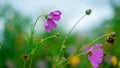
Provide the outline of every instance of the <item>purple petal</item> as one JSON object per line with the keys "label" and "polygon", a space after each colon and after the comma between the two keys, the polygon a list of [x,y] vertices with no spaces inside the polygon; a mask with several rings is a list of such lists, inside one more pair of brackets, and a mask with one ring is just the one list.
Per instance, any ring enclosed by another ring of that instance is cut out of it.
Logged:
{"label": "purple petal", "polygon": [[97,44],[93,46],[89,49],[90,51],[98,48],[103,45],[101,44]]}
{"label": "purple petal", "polygon": [[45,28],[46,32],[50,33],[50,28],[48,23],[46,19],[44,26],[45,26]]}
{"label": "purple petal", "polygon": [[102,61],[102,59],[104,52],[103,50],[98,47],[102,46],[102,44],[97,44],[93,46],[88,50],[92,52],[92,55],[89,55],[88,53],[88,57],[91,63],[94,68],[97,68],[98,66]]}
{"label": "purple petal", "polygon": [[93,47],[95,48],[93,49],[98,48],[103,45],[101,44],[97,44]]}
{"label": "purple petal", "polygon": [[95,58],[92,56],[88,56],[88,58],[93,67],[93,68],[97,68],[98,67],[98,63],[96,63]]}
{"label": "purple petal", "polygon": [[93,54],[101,57],[103,56],[104,52],[102,49],[98,49],[94,51]]}
{"label": "purple petal", "polygon": [[47,20],[48,25],[55,29],[57,26],[55,22],[53,20],[49,19],[50,20]]}
{"label": "purple petal", "polygon": [[53,20],[58,21],[59,21],[61,17],[58,15],[54,15],[53,18]]}
{"label": "purple petal", "polygon": [[61,15],[54,15],[52,12],[48,17],[48,19],[53,19],[51,20],[59,21],[61,17],[59,16]]}
{"label": "purple petal", "polygon": [[48,17],[49,19],[49,17],[54,20],[57,21],[59,21],[61,17],[60,18],[61,12],[57,10],[58,11],[52,12],[50,13]]}
{"label": "purple petal", "polygon": [[102,62],[102,57],[101,57],[97,55],[93,55],[92,58],[93,56],[94,61],[98,64]]}
{"label": "purple petal", "polygon": [[57,10],[53,13],[56,15],[61,15],[62,14],[61,11]]}

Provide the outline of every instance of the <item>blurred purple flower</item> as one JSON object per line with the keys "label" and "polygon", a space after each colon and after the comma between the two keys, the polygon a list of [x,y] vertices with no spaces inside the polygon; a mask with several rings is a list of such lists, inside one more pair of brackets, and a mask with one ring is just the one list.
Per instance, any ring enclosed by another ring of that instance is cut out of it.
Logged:
{"label": "blurred purple flower", "polygon": [[57,10],[53,12],[49,12],[51,13],[48,15],[44,25],[45,27],[46,32],[50,33],[50,28],[56,29],[55,28],[57,27],[57,23],[56,25],[55,21],[59,21],[61,17],[59,16],[62,14],[61,11]]}
{"label": "blurred purple flower", "polygon": [[101,44],[97,44],[93,46],[89,49],[88,54],[88,58],[91,63],[93,67],[94,68],[98,68],[98,65],[102,62],[102,58],[104,53],[102,49],[98,48],[103,45]]}
{"label": "blurred purple flower", "polygon": [[88,51],[89,49],[89,48],[86,44],[82,49],[82,51],[83,53]]}

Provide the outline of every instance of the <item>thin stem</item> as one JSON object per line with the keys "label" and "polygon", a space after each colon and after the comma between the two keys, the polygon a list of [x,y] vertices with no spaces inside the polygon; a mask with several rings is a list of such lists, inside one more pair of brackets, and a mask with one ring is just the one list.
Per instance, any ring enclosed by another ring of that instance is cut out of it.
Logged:
{"label": "thin stem", "polygon": [[29,63],[29,68],[31,68],[32,64],[32,61],[33,55],[31,55],[30,64]]}
{"label": "thin stem", "polygon": [[108,43],[106,41],[106,44],[103,48],[104,51],[108,46]]}
{"label": "thin stem", "polygon": [[[54,35],[50,36],[46,38],[41,40],[38,44],[39,44],[51,38],[57,37],[55,36],[57,35]],[[35,51],[38,47],[40,46],[36,46],[36,47]]]}
{"label": "thin stem", "polygon": [[76,26],[86,15],[87,14],[84,15],[77,21],[69,32],[65,37],[63,41],[61,46],[60,53],[62,52],[64,48],[63,48],[67,38],[68,38],[68,37],[72,32]]}
{"label": "thin stem", "polygon": [[[59,55],[58,54],[58,57],[61,53],[63,57],[63,49],[65,48],[62,48],[66,45],[64,45],[67,39],[72,32],[76,26],[86,15],[87,14],[84,15],[79,19],[78,20],[73,26],[69,32],[65,37],[62,43]],[[67,59],[62,61],[59,63],[57,64],[59,65],[68,60],[70,58],[72,57],[70,57]]]}
{"label": "thin stem", "polygon": [[78,56],[85,55],[87,52],[83,53],[81,53],[77,55],[76,54],[72,55],[66,59],[62,61],[58,64],[58,66],[65,62],[67,63],[63,64],[64,65],[68,64],[70,59],[75,55]]}
{"label": "thin stem", "polygon": [[[33,45],[33,39],[34,31],[36,24],[40,17],[44,16],[46,15],[40,15],[40,16],[39,15],[33,24],[33,26],[31,28],[31,36],[30,41],[30,45]],[[31,56],[29,68],[31,68],[32,64],[32,60],[33,54]],[[31,53],[31,52],[30,51],[30,53]]]}
{"label": "thin stem", "polygon": [[[56,35],[51,35],[53,36],[50,36],[46,38],[41,40],[38,44],[39,44],[51,38],[56,37]],[[34,53],[39,46],[36,46],[28,55],[34,54]]]}
{"label": "thin stem", "polygon": [[38,16],[33,24],[33,26],[31,28],[32,32],[31,35],[33,38],[34,31],[36,24],[40,17],[44,16],[46,15],[41,15],[39,16]]}
{"label": "thin stem", "polygon": [[[75,52],[70,56],[66,59],[62,61],[57,65],[59,65],[67,61],[71,58],[75,55],[78,54],[76,53],[82,49],[80,47],[77,51],[76,49],[76,52]],[[112,33],[107,33],[109,34],[105,34],[97,38],[93,41],[88,44],[88,46],[89,46],[98,40],[106,36],[108,36]],[[76,56],[80,56],[86,54],[87,52],[83,53],[81,53]],[[67,63],[68,63],[69,62],[67,62]]]}
{"label": "thin stem", "polygon": [[46,15],[41,15],[37,17],[35,21],[31,27],[31,36],[29,42],[30,40],[30,45],[33,45],[33,40],[34,30],[38,20],[39,20],[40,16],[41,17]]}
{"label": "thin stem", "polygon": [[[37,45],[36,48],[32,50],[32,53],[31,51],[29,55],[31,55],[30,63],[29,68],[31,68],[32,64],[32,60],[34,52],[35,52],[38,47]],[[41,43],[51,38],[56,37],[56,35],[51,35],[53,36],[50,36],[46,38],[39,42]]]}
{"label": "thin stem", "polygon": [[107,33],[109,34],[105,34],[97,38],[93,41],[88,44],[88,46],[92,45],[93,43],[102,38],[106,36],[108,36],[112,33]]}
{"label": "thin stem", "polygon": [[25,68],[26,64],[26,60],[24,60],[24,63],[23,68]]}
{"label": "thin stem", "polygon": [[56,37],[56,35],[53,35],[48,37],[44,39],[42,39],[39,43],[39,44],[51,38]]}

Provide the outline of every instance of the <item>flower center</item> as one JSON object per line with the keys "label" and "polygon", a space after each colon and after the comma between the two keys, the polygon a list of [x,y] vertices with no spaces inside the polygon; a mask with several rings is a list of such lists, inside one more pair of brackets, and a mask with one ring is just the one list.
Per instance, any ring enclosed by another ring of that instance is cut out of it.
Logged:
{"label": "flower center", "polygon": [[94,52],[90,51],[87,53],[91,56],[94,54],[92,53]]}

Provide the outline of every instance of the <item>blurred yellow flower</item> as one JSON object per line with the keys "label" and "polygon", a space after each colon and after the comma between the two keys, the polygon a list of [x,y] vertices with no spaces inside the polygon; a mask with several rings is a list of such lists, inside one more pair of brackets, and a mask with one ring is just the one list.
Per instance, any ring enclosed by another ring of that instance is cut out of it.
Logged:
{"label": "blurred yellow flower", "polygon": [[116,66],[117,64],[117,57],[116,56],[112,56],[111,61],[113,66]]}
{"label": "blurred yellow flower", "polygon": [[119,60],[118,65],[120,68],[120,62]]}
{"label": "blurred yellow flower", "polygon": [[80,57],[76,56],[74,56],[70,59],[69,63],[72,67],[73,66],[77,65],[80,61]]}

